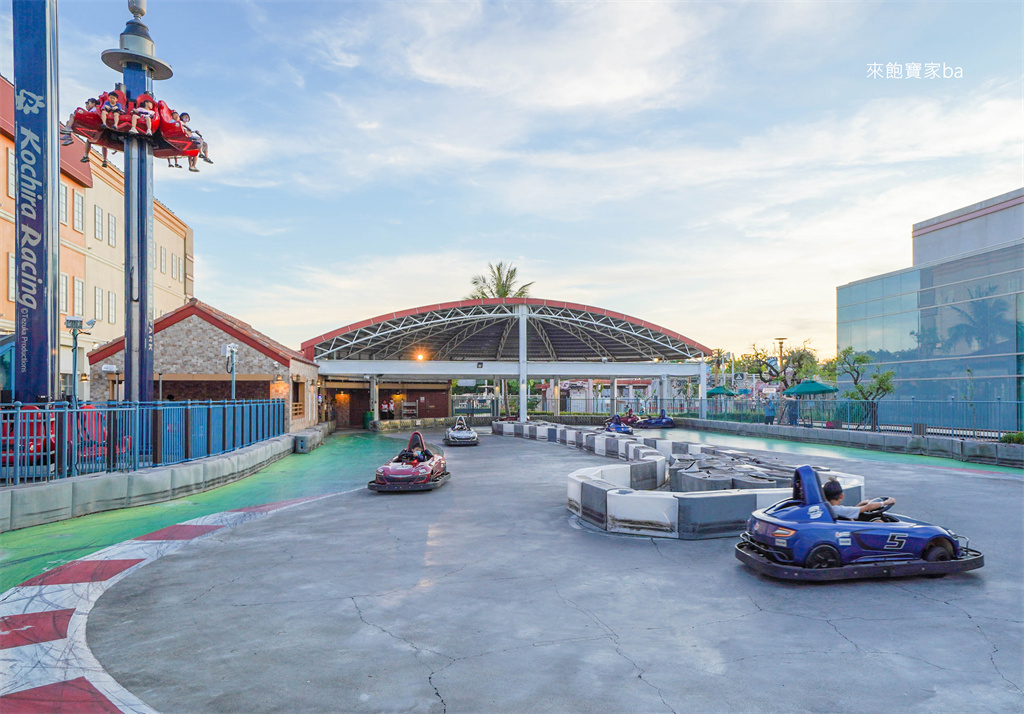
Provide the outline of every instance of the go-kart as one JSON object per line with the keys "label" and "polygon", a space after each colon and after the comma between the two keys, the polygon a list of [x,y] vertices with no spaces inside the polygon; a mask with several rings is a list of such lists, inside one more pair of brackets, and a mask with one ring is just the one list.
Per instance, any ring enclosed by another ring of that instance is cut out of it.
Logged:
{"label": "go-kart", "polygon": [[674,428],[675,424],[674,420],[666,415],[666,410],[662,409],[659,417],[647,417],[634,424],[634,428]]}
{"label": "go-kart", "polygon": [[434,454],[427,449],[421,433],[417,431],[411,435],[407,446],[393,459],[376,470],[375,479],[368,483],[368,489],[379,492],[408,491],[423,491],[436,489],[449,480],[449,476],[444,455]]}
{"label": "go-kart", "polygon": [[631,426],[623,423],[622,418],[616,413],[605,425],[605,431],[623,434],[633,434],[633,430]]}
{"label": "go-kart", "polygon": [[735,549],[736,558],[755,571],[779,579],[824,581],[833,580],[924,575],[934,577],[981,568],[984,564],[984,556],[968,547],[968,539],[947,529],[904,516],[887,513],[892,504],[864,513],[855,521],[836,518],[824,496],[818,474],[805,464],[794,471],[792,496],[764,509],[754,511]]}
{"label": "go-kart", "polygon": [[444,445],[479,445],[479,438],[477,432],[468,426],[464,416],[459,415],[454,426],[447,429],[443,441]]}

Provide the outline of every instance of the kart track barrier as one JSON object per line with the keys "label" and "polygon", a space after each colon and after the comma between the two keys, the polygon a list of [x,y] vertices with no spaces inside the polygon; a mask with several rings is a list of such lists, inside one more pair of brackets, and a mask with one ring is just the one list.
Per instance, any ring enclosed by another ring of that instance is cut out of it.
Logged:
{"label": "kart track barrier", "polygon": [[[687,461],[689,456],[701,454],[744,457],[746,452],[662,439],[610,435],[545,423],[492,422],[492,431],[495,435],[514,436],[582,449],[623,462],[578,469],[567,476],[567,509],[588,524],[612,533],[691,540],[735,536],[743,532],[752,511],[771,505],[791,495],[792,467],[767,464],[764,470],[747,470],[742,464],[731,470],[730,478],[743,485],[757,485],[751,488],[720,488],[679,492],[664,490],[673,474],[690,473],[675,465]],[[863,500],[864,477],[830,470],[829,475],[838,477],[850,503]]]}

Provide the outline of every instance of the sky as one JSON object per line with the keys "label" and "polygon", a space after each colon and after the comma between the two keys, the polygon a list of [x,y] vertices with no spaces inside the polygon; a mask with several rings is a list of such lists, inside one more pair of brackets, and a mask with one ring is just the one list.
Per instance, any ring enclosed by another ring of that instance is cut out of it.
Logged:
{"label": "sky", "polygon": [[[534,297],[578,302],[633,315],[738,355],[777,337],[808,344],[823,358],[836,353],[836,286],[912,265],[912,224],[1024,186],[1024,3],[1016,2],[305,2],[188,2],[149,0],[146,18],[159,57],[174,67],[174,78],[156,83],[155,95],[186,112],[209,142],[213,163],[197,174],[156,166],[156,196],[194,228],[195,296],[291,346],[349,323],[393,311],[466,297],[472,276],[498,260],[514,262]],[[129,20],[126,3],[61,0],[59,6],[61,115],[112,85],[118,76],[99,61]],[[11,78],[11,0],[0,2],[0,73]]]}

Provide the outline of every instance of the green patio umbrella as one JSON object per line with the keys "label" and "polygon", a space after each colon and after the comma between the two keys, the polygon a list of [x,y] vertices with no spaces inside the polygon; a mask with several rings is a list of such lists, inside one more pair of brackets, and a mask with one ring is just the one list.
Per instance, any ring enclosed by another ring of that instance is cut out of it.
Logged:
{"label": "green patio umbrella", "polygon": [[817,381],[812,379],[808,379],[785,390],[782,395],[799,397],[802,396],[810,396],[828,394],[832,394],[838,392],[837,388]]}
{"label": "green patio umbrella", "polygon": [[707,396],[737,396],[737,392],[733,391],[727,385],[722,385],[709,390],[706,393]]}

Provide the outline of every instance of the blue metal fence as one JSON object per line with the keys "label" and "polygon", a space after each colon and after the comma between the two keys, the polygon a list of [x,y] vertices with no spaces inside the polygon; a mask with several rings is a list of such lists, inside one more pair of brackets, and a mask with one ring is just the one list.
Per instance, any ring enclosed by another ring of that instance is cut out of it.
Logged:
{"label": "blue metal fence", "polygon": [[[996,439],[1008,432],[1024,431],[1024,401],[980,401],[958,400],[938,401],[885,399],[875,402],[840,399],[773,399],[774,414],[769,418],[768,400],[725,396],[704,399],[704,417],[713,420],[789,425],[939,436]],[[701,400],[694,398],[662,400],[652,399],[598,398],[590,399],[575,398],[562,401],[559,412],[569,414],[625,414],[629,408],[638,414],[657,414],[664,408],[668,415],[679,418],[698,418],[701,413]],[[554,400],[530,396],[529,413],[554,414]],[[518,414],[518,397],[510,398],[512,414]]]}
{"label": "blue metal fence", "polygon": [[0,485],[49,480],[90,473],[138,470],[144,467],[175,464],[231,451],[285,433],[287,403],[283,400],[259,400],[255,401],[224,401],[85,404],[75,408],[66,403],[0,405]]}

